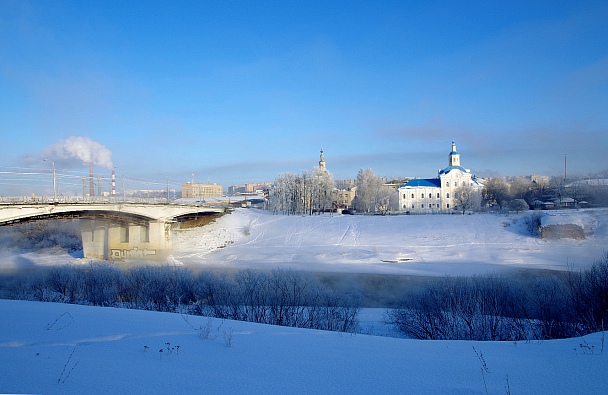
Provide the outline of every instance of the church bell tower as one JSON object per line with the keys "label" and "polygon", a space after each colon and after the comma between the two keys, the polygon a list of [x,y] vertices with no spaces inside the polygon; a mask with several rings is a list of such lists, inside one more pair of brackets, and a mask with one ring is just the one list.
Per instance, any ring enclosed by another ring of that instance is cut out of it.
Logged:
{"label": "church bell tower", "polygon": [[454,141],[452,141],[452,148],[448,158],[449,160],[448,166],[460,166],[460,156],[456,150],[456,146]]}
{"label": "church bell tower", "polygon": [[326,166],[324,156],[324,152],[322,148],[321,149],[320,154],[319,167],[320,169],[325,170],[326,170]]}

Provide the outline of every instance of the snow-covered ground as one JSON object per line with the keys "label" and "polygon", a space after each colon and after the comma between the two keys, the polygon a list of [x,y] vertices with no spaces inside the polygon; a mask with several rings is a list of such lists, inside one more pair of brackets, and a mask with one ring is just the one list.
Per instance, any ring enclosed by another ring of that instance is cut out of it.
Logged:
{"label": "snow-covered ground", "polygon": [[573,339],[537,342],[424,341],[299,329],[154,312],[36,302],[0,300],[0,393],[88,394],[101,393],[124,394],[142,393],[151,394],[185,393],[228,394],[484,394],[608,394],[608,349],[603,351],[603,333]]}
{"label": "snow-covered ground", "polygon": [[[384,393],[449,394],[541,394],[608,394],[608,350],[604,351],[604,335],[600,333],[573,339],[538,342],[419,341],[377,336],[296,329],[173,314],[47,303],[0,300],[0,393],[328,393],[361,394]],[[419,275],[469,274],[526,268],[563,270],[569,267],[583,268],[602,256],[608,245],[608,210],[569,211],[568,216],[586,229],[585,240],[543,240],[529,234],[525,219],[530,213],[514,215],[347,216],[284,216],[243,208],[203,228],[175,231],[173,264],[191,267],[260,268],[282,267],[329,272]],[[6,269],[70,263],[79,264],[88,261],[55,248],[27,252],[10,246],[10,234],[0,238],[0,268]],[[376,325],[381,318],[382,309],[365,309],[360,316],[362,333],[381,334],[388,329]]]}
{"label": "snow-covered ground", "polygon": [[[608,209],[569,211],[567,216],[585,227],[586,238],[582,240],[544,240],[530,234],[526,221],[533,213],[502,215],[491,214],[451,215],[354,216],[350,215],[295,216],[273,215],[269,212],[250,209],[241,209],[223,217],[204,228],[177,231],[173,241],[175,262],[194,267],[265,268],[280,266],[306,270],[323,271],[438,276],[449,274],[466,275],[500,271],[512,268],[524,268],[562,270],[587,266],[601,257],[608,246]],[[540,213],[544,215],[564,217],[562,211]]]}
{"label": "snow-covered ground", "polygon": [[[231,269],[287,267],[302,270],[331,272],[374,273],[428,276],[463,275],[497,272],[510,269],[535,269],[566,270],[570,268],[584,268],[603,256],[608,247],[608,210],[604,209],[508,214],[363,216],[355,215],[287,216],[254,209],[238,209],[203,227],[179,230],[173,232],[173,254],[168,263],[195,268],[227,268]],[[57,248],[28,251],[11,247],[10,236],[5,228],[0,230],[0,269],[32,267],[47,265],[88,263],[80,253],[70,253]],[[526,221],[531,215],[545,215],[544,223],[573,223],[584,227],[586,238],[582,240],[563,239],[557,240],[544,240],[530,234]]]}

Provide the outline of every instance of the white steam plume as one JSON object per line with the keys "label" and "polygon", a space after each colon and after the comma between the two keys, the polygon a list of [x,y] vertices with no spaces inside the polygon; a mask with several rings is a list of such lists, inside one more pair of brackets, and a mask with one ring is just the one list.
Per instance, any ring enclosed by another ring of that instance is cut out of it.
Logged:
{"label": "white steam plume", "polygon": [[41,156],[50,160],[68,165],[76,160],[80,161],[83,165],[88,165],[92,163],[95,166],[99,166],[111,169],[113,168],[111,151],[103,145],[86,137],[72,136],[65,140],[60,141],[48,147],[42,152]]}

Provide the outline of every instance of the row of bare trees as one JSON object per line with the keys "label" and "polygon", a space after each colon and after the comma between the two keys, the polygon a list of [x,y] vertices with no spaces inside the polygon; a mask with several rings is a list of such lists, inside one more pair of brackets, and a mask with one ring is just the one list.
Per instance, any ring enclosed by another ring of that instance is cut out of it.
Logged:
{"label": "row of bare trees", "polygon": [[402,308],[387,311],[388,320],[400,332],[407,336],[419,339],[474,340],[538,340],[573,337],[604,330],[604,325],[608,324],[608,253],[602,259],[594,263],[588,270],[577,272],[572,271],[561,276],[541,277],[525,284],[506,277],[488,276],[466,278],[462,277],[446,277],[431,284],[419,292],[404,299]]}
{"label": "row of bare trees", "polygon": [[45,301],[139,309],[168,312],[183,312],[213,317],[285,326],[351,332],[356,330],[361,301],[361,295],[336,293],[324,286],[310,274],[293,270],[277,269],[268,272],[245,270],[232,275],[204,271],[195,277],[189,270],[166,266],[140,266],[124,271],[110,264],[93,263],[85,266],[59,266],[13,277],[5,289],[6,297],[13,299]]}
{"label": "row of bare trees", "polygon": [[357,326],[357,316],[360,309],[361,297],[358,293],[340,294],[326,288],[312,275],[300,271],[276,269],[269,272],[261,272],[248,269],[238,272],[233,278],[207,273],[199,277],[198,295],[206,303],[199,304],[200,314],[214,317],[286,326],[347,332],[353,332]]}
{"label": "row of bare trees", "polygon": [[362,169],[358,172],[356,185],[357,189],[355,198],[353,202],[353,206],[358,212],[367,213],[374,213],[378,212],[385,213],[392,210],[398,210],[398,192],[390,187],[386,186],[386,182],[384,178],[378,175],[371,169]]}
{"label": "row of bare trees", "polygon": [[567,180],[561,177],[554,177],[548,182],[540,180],[531,181],[523,177],[514,178],[509,184],[502,178],[494,178],[487,180],[482,191],[483,203],[487,205],[496,205],[501,210],[508,208],[516,201],[524,201],[530,206],[536,201],[545,201],[549,199],[555,199],[559,200],[567,197],[572,198],[576,201],[586,201],[595,206],[608,206],[608,185],[604,179],[592,179],[578,176]]}
{"label": "row of bare trees", "polygon": [[304,171],[299,174],[287,173],[282,174],[275,180],[272,188],[269,194],[269,203],[268,208],[274,212],[278,212],[289,215],[296,215],[311,214],[315,212],[323,212],[332,209],[333,205],[333,198],[334,182],[332,174],[324,169],[316,168],[310,171]]}
{"label": "row of bare trees", "polygon": [[[318,213],[335,209],[335,187],[333,176],[326,169],[316,168],[310,171],[304,171],[299,174],[287,173],[281,174],[274,182],[269,194],[269,203],[268,208],[272,211],[290,215],[298,215]],[[361,169],[358,174],[356,182],[356,195],[352,203],[355,210],[362,213],[385,213],[392,210],[398,210],[398,195],[397,191],[387,186],[384,178],[378,175],[371,169]]]}

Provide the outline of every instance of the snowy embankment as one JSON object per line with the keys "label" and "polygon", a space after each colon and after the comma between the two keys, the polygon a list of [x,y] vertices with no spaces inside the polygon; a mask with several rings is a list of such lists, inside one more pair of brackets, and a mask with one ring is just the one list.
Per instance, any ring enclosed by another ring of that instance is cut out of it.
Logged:
{"label": "snowy embankment", "polygon": [[[515,214],[431,215],[366,216],[354,215],[286,216],[253,209],[238,209],[203,227],[173,231],[173,255],[167,263],[186,266],[196,270],[207,268],[243,269],[248,268],[268,269],[278,267],[322,272],[392,274],[422,276],[464,275],[494,273],[515,269],[537,269],[560,270],[584,268],[600,258],[608,248],[608,209],[530,212]],[[0,230],[0,269],[27,268],[49,265],[89,263],[79,252],[67,252],[59,247],[29,250],[15,245],[15,236],[12,229],[4,228]],[[543,215],[542,221],[570,222],[584,225],[585,238],[580,240],[568,239],[544,239],[530,233],[529,219],[537,215]],[[143,262],[130,261],[127,266]]]}
{"label": "snowy embankment", "polygon": [[303,270],[435,276],[456,274],[463,275],[497,272],[508,269],[539,269],[562,270],[585,267],[601,257],[608,245],[608,209],[568,211],[568,220],[584,223],[587,235],[585,240],[560,239],[556,240],[544,240],[530,233],[527,219],[539,212],[506,215],[486,214],[463,215],[369,216],[331,215],[313,216],[295,216],[273,215],[269,212],[250,209],[239,209],[202,228],[179,231],[174,234],[174,257],[176,262],[192,267],[256,268],[289,267]]}
{"label": "snowy embankment", "polygon": [[540,218],[541,237],[544,239],[560,239],[564,238],[579,239],[584,239],[586,235],[591,233],[595,227],[597,221],[592,216],[575,212],[567,212],[562,212],[548,213]]}
{"label": "snowy embankment", "polygon": [[516,394],[608,394],[608,350],[604,350],[604,335],[600,333],[573,339],[533,342],[422,341],[299,329],[165,313],[36,302],[0,300],[0,393],[82,394],[87,393],[156,393],[223,393],[305,394],[316,393],[366,394],[383,393],[453,394],[511,393]]}
{"label": "snowy embankment", "polygon": [[[608,394],[608,351],[604,351],[603,332],[573,339],[527,342],[424,341],[299,329],[165,313],[48,303],[0,300],[0,393],[325,393],[363,394],[376,393],[429,393]],[[543,240],[529,233],[525,214],[504,216],[487,214],[426,216],[282,216],[243,208],[203,228],[174,232],[174,263],[191,267],[260,268],[287,267],[296,269],[358,273],[386,273],[420,275],[469,274],[520,268],[561,269],[585,267],[601,256],[607,245],[608,210],[571,211],[569,215],[585,215],[585,240]],[[53,249],[33,252],[4,249],[1,267],[6,268],[88,262]],[[374,326],[379,317],[364,317],[370,310],[363,310],[361,318],[361,332],[379,333]]]}

